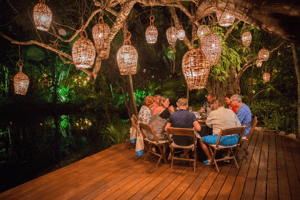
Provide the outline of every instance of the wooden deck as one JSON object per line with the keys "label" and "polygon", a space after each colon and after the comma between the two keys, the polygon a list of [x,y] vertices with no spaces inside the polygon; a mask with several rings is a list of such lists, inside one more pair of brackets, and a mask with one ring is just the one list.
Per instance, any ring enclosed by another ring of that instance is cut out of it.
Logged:
{"label": "wooden deck", "polygon": [[195,173],[191,166],[176,164],[174,169],[171,171],[169,164],[162,164],[155,168],[157,157],[151,157],[145,161],[140,157],[134,156],[134,150],[125,144],[121,144],[81,160],[77,162],[16,187],[0,194],[0,199],[39,199],[55,199],[147,199],[248,199],[269,199],[273,200],[280,199],[300,199],[300,144],[285,137],[279,136],[272,133],[255,131],[249,145],[249,149],[248,162],[244,161],[239,171],[234,165],[228,164],[220,164],[220,174],[214,169],[199,162]]}

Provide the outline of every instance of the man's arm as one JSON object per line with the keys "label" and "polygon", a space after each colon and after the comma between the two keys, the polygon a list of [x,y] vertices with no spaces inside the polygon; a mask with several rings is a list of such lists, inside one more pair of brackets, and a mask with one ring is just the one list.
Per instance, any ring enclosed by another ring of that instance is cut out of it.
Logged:
{"label": "man's arm", "polygon": [[201,127],[199,123],[197,122],[199,121],[194,121],[193,124],[196,130],[199,131],[201,130]]}
{"label": "man's arm", "polygon": [[171,123],[168,122],[165,127],[165,130],[166,132],[168,128],[171,127]]}

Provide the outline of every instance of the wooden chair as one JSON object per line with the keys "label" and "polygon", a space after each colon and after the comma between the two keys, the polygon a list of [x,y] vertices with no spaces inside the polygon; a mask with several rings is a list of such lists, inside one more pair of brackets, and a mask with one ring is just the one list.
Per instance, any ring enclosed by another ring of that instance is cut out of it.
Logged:
{"label": "wooden chair", "polygon": [[[167,162],[167,160],[165,154],[166,154],[166,150],[169,145],[169,141],[167,140],[158,140],[156,135],[154,131],[152,126],[144,123],[139,123],[140,130],[143,135],[145,143],[149,147],[145,150],[147,150],[147,153],[145,158],[145,160],[150,153],[151,153],[157,156],[159,156],[159,159],[156,165],[157,167],[160,162],[162,158],[166,164]],[[152,140],[147,139],[145,132],[144,131],[146,130],[152,133],[155,139],[155,141],[150,141]],[[153,151],[153,149],[156,145],[157,146],[160,152],[157,152]]]}
{"label": "wooden chair", "polygon": [[138,121],[135,115],[133,113],[132,118],[130,118],[133,126],[134,126],[137,131],[138,131],[138,126],[137,128],[138,124]]}
{"label": "wooden chair", "polygon": [[[167,133],[170,144],[171,158],[171,168],[172,170],[174,160],[178,160],[194,162],[194,173],[195,171],[195,170],[197,162],[197,152],[196,148],[197,148],[196,142],[197,140],[194,131],[194,129],[184,128],[173,128],[171,127],[167,129]],[[176,145],[171,139],[170,135],[183,136],[193,136],[193,140],[194,142],[193,144],[188,146],[184,146]],[[180,158],[174,157],[174,149],[183,149],[184,151],[184,158]],[[190,150],[194,151],[194,158],[192,159],[190,159],[188,154]]]}
{"label": "wooden chair", "polygon": [[[209,149],[212,155],[211,164],[210,162],[211,167],[214,163],[217,171],[219,174],[219,169],[217,163],[219,161],[230,160],[234,160],[234,162],[237,168],[239,168],[235,156],[236,158],[238,144],[239,144],[244,132],[245,128],[245,126],[241,126],[239,127],[235,127],[231,128],[221,129],[218,139],[216,144],[208,144]],[[234,134],[238,134],[239,135],[239,139],[237,144],[232,146],[223,146],[219,145],[221,137],[223,136],[234,135]],[[217,152],[217,151],[227,149],[227,156],[226,156],[223,158],[219,159],[215,159]],[[235,152],[234,150],[233,152],[233,148],[236,148]]]}
{"label": "wooden chair", "polygon": [[238,152],[237,156],[238,155],[241,154],[242,156],[242,161],[245,157],[246,161],[248,161],[246,156],[247,152],[247,148],[249,144],[249,142],[251,138],[255,128],[258,122],[257,119],[256,115],[252,120],[251,122],[251,126],[252,126],[250,131],[249,132],[247,136],[243,136],[240,141],[240,146]]}

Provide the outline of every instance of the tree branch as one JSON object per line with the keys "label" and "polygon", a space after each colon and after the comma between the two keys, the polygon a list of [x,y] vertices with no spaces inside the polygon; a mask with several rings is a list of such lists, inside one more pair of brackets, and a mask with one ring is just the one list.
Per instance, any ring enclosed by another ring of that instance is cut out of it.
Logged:
{"label": "tree branch", "polygon": [[[229,33],[231,33],[234,28],[233,24],[227,31],[224,37],[224,41],[226,41],[227,36],[228,38]],[[242,20],[238,20],[235,24],[236,25],[238,25],[241,21]]]}

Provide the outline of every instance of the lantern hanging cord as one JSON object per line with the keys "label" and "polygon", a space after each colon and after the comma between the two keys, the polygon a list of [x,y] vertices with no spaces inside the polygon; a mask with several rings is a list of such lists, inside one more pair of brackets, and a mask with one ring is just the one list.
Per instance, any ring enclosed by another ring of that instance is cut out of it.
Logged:
{"label": "lantern hanging cord", "polygon": [[104,23],[103,17],[104,15],[103,11],[100,11],[99,16],[98,23]]}
{"label": "lantern hanging cord", "polygon": [[18,45],[19,47],[19,59],[17,63],[18,67],[19,65],[20,71],[22,71],[23,63],[21,59],[20,48],[20,44]]}

